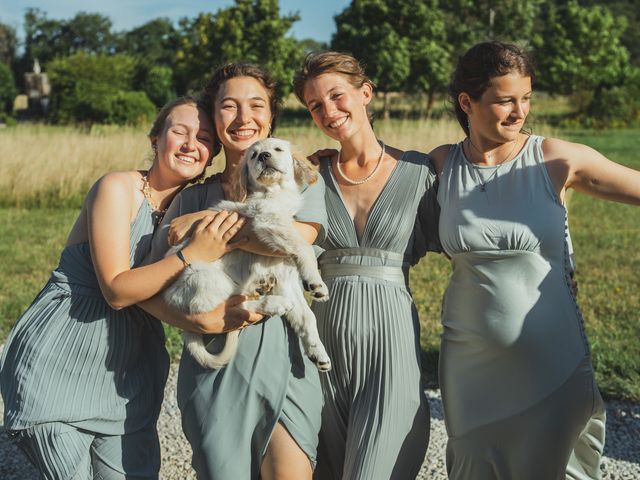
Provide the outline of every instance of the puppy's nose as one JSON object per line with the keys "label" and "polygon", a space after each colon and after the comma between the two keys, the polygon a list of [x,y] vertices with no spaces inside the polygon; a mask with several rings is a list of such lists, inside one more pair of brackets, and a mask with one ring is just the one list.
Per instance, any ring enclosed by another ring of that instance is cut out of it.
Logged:
{"label": "puppy's nose", "polygon": [[271,158],[271,153],[267,151],[263,151],[265,152],[261,152],[258,157],[259,161],[264,162]]}

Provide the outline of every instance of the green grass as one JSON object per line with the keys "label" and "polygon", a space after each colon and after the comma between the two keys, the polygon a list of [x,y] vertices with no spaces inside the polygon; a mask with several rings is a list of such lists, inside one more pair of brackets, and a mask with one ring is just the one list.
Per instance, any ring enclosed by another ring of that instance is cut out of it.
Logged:
{"label": "green grass", "polygon": [[[592,349],[599,386],[606,396],[640,401],[640,275],[640,250],[637,243],[640,238],[640,208],[597,200],[580,194],[573,194],[570,206],[570,222],[578,263],[579,299]],[[0,278],[4,279],[0,293],[0,341],[4,341],[9,329],[45,283],[51,271],[56,265],[67,234],[78,212],[74,209],[35,209],[1,208],[0,219],[5,227],[0,246]],[[426,378],[433,384],[436,378],[439,337],[441,330],[439,322],[440,303],[450,272],[449,262],[442,256],[428,255],[411,271],[411,285],[421,320],[421,343],[423,348]],[[619,130],[596,133],[592,131],[571,131],[559,132],[563,138],[591,145],[615,161],[640,169],[640,158],[636,153],[639,130]],[[168,327],[168,347],[174,359],[179,355],[181,341],[177,330]]]}

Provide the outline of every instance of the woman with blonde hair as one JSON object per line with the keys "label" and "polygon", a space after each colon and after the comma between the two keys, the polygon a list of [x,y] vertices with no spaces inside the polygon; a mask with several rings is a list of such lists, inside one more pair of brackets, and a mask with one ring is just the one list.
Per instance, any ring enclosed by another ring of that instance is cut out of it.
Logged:
{"label": "woman with blonde hair", "polygon": [[373,85],[356,59],[350,55],[337,52],[322,52],[309,55],[294,80],[294,90],[300,101],[308,108],[317,127],[330,138],[340,142],[340,151],[321,159],[320,170],[327,186],[325,198],[329,222],[328,236],[321,246],[324,251],[319,258],[322,274],[330,289],[329,302],[314,305],[322,339],[332,361],[333,371],[321,377],[325,402],[320,439],[317,479],[414,479],[423,463],[429,436],[429,413],[421,378],[418,314],[408,288],[408,269],[429,249],[438,251],[437,232],[432,231],[426,237],[413,233],[419,208],[423,219],[437,216],[434,199],[436,178],[426,155],[385,145],[375,134],[368,113],[373,94]]}

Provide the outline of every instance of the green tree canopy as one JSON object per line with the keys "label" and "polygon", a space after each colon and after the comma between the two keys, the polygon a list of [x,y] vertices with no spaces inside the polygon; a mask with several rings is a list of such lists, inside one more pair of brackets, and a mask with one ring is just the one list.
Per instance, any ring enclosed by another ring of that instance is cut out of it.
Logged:
{"label": "green tree canopy", "polygon": [[215,15],[208,13],[202,13],[192,20],[186,19],[181,20],[180,25],[182,34],[177,63],[180,73],[179,89],[199,89],[215,67],[228,62],[247,61],[261,64],[271,72],[278,83],[278,89],[281,94],[287,94],[291,88],[291,79],[302,58],[302,54],[295,39],[286,36],[293,23],[299,19],[297,14],[280,16],[278,0],[236,0],[235,5],[218,11]]}
{"label": "green tree canopy", "polygon": [[581,7],[576,0],[569,0],[563,5],[548,4],[543,9],[541,19],[541,32],[533,38],[539,75],[538,83],[541,88],[554,94],[570,94],[582,92],[592,92],[598,88],[619,83],[629,59],[628,51],[621,43],[621,35],[627,25],[622,17],[615,18],[607,8],[599,6]]}
{"label": "green tree canopy", "polygon": [[95,53],[109,53],[114,51],[116,37],[111,31],[112,24],[110,19],[102,15],[81,12],[69,20],[56,20],[48,19],[45,13],[39,9],[29,8],[25,15],[25,61],[29,66],[36,57],[43,66],[56,57],[64,57],[78,52]]}

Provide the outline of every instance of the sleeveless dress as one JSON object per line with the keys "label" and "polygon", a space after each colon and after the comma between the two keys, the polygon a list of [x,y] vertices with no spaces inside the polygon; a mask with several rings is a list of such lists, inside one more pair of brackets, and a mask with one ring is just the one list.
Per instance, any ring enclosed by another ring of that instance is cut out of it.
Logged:
{"label": "sleeveless dress", "polygon": [[[114,310],[107,304],[100,290],[92,262],[89,243],[65,246],[58,266],[45,286],[11,331],[3,351],[0,384],[5,406],[5,425],[8,430],[20,430],[44,423],[62,422],[87,431],[110,435],[121,435],[149,428],[154,429],[160,410],[169,364],[163,328],[159,321],[135,306]],[[132,268],[139,265],[150,248],[156,215],[144,199],[131,225],[130,242],[130,264]]]}
{"label": "sleeveless dress", "polygon": [[532,135],[516,158],[496,167],[475,166],[465,158],[461,143],[451,148],[441,176],[438,197],[441,209],[439,230],[442,246],[452,260],[453,272],[444,299],[442,313],[443,334],[440,355],[440,382],[449,441],[447,449],[447,469],[451,479],[529,479],[600,478],[599,465],[604,439],[604,405],[595,384],[582,317],[570,287],[571,260],[567,244],[566,210],[556,194],[543,159],[541,137]]}
{"label": "sleeveless dress", "polygon": [[[278,421],[282,424],[314,465],[322,404],[321,390],[317,368],[304,354],[298,337],[281,317],[271,317],[240,331],[237,353],[228,365],[221,369],[207,369],[200,366],[187,351],[183,350],[179,366],[177,394],[184,432],[193,450],[192,464],[199,478],[222,480],[258,479],[260,467],[272,433]],[[170,220],[181,215],[215,207],[225,197],[221,185],[214,176],[212,181],[186,189],[175,198],[155,236],[149,260],[154,261],[163,257],[168,249],[167,238]],[[322,241],[326,228],[326,215],[324,203],[324,181],[319,180],[305,189],[302,209],[296,215],[297,221],[318,223],[321,227],[317,240]],[[212,335],[205,341],[224,342],[224,335]]]}
{"label": "sleeveless dress", "polygon": [[422,228],[415,228],[416,215],[421,204],[426,208],[436,205],[434,190],[435,174],[430,170],[427,155],[407,151],[398,163],[371,209],[362,237],[358,240],[353,222],[346,208],[329,162],[323,161],[321,171],[327,185],[325,197],[329,219],[329,232],[319,259],[323,278],[328,284],[331,299],[325,303],[314,303],[312,307],[318,320],[320,335],[332,362],[332,370],[321,377],[325,402],[323,413],[316,479],[414,479],[424,461],[429,435],[429,413],[421,378],[418,315],[408,288],[408,269],[427,249],[438,250],[437,240],[421,237]]}

